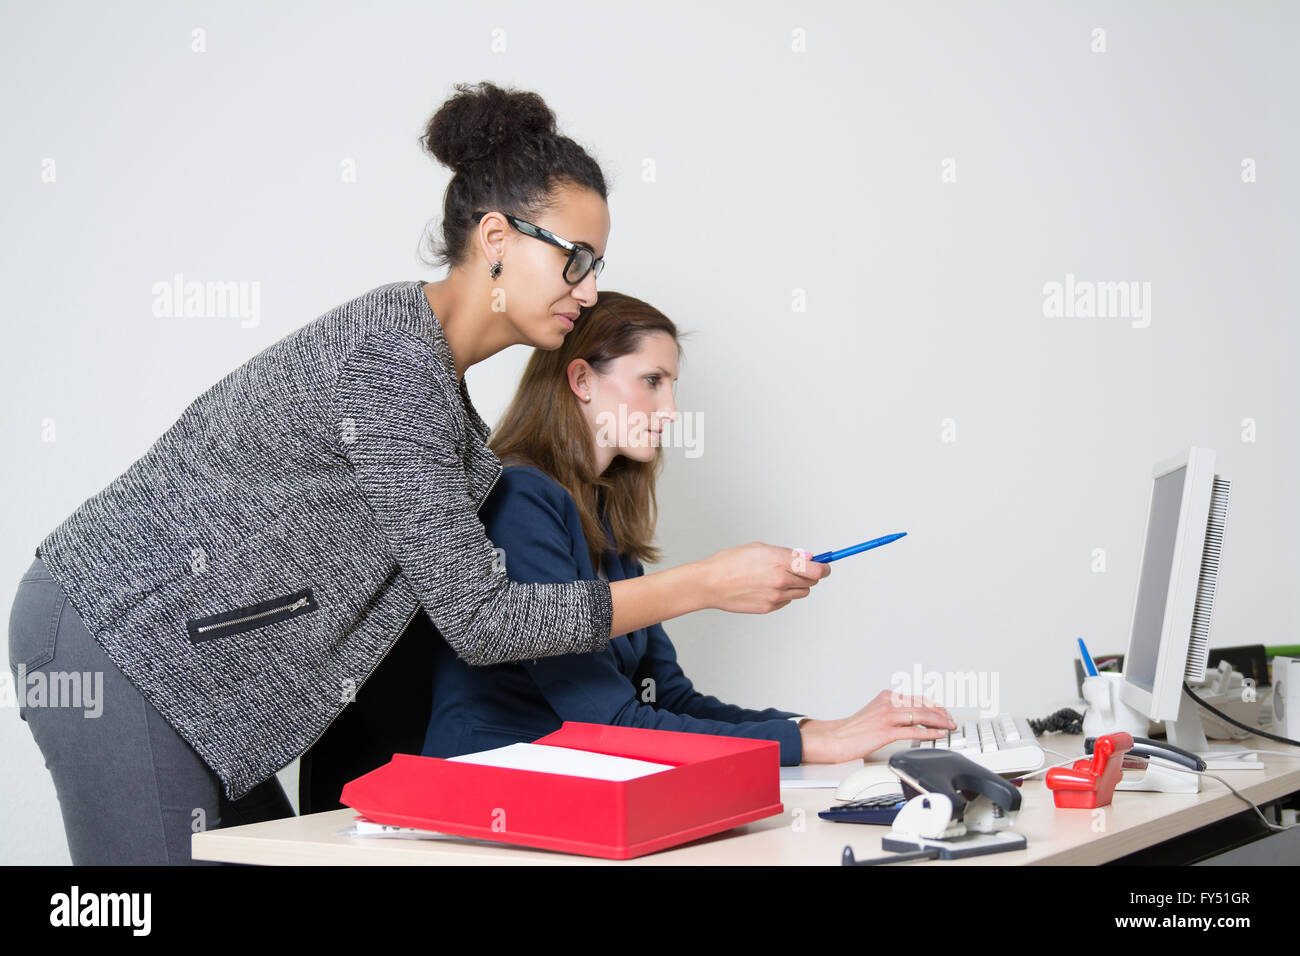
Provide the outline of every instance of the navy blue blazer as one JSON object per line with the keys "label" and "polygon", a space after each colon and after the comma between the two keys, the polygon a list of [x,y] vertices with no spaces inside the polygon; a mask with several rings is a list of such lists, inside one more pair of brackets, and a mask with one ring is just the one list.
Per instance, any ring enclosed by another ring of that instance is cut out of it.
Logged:
{"label": "navy blue blazer", "polygon": [[[802,761],[801,737],[792,712],[771,708],[759,711],[727,704],[696,691],[677,663],[675,649],[660,623],[610,640],[606,650],[489,666],[469,666],[442,639],[435,639],[431,716],[422,752],[425,756],[448,757],[533,740],[557,730],[565,720],[774,740],[779,742],[781,765],[796,765]],[[544,583],[596,579],[575,501],[566,490],[548,475],[532,466],[508,465],[479,512],[489,539],[504,552],[506,572],[512,581]],[[607,549],[604,571],[611,582],[645,574],[641,563]]]}

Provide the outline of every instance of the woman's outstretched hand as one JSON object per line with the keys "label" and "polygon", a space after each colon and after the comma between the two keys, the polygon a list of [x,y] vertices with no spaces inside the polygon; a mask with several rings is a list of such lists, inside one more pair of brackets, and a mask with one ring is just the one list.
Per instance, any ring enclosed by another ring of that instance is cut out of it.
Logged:
{"label": "woman's outstretched hand", "polygon": [[933,740],[957,727],[947,710],[925,697],[899,695],[887,690],[882,692],[867,705],[850,717],[832,721],[807,720],[800,723],[804,763],[836,763],[862,757],[895,740],[906,739]]}
{"label": "woman's outstretched hand", "polygon": [[610,639],[699,609],[710,608],[743,613],[767,613],[783,607],[792,600],[808,596],[813,585],[831,573],[828,564],[813,562],[809,553],[753,542],[674,568],[608,583],[613,607],[610,626]]}
{"label": "woman's outstretched hand", "polygon": [[813,562],[807,552],[755,542],[718,552],[703,561],[709,597],[707,606],[725,611],[762,614],[782,608],[793,600],[809,596],[811,587],[832,572],[828,564]]}

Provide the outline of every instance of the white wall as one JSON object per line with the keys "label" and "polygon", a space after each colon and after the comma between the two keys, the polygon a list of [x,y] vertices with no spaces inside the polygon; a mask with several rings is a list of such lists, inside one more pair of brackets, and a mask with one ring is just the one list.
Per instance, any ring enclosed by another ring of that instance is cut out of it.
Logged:
{"label": "white wall", "polygon": [[[1277,4],[1040,4],[568,3],[565,18],[538,4],[101,5],[51,2],[4,9],[0,56],[12,78],[1,99],[3,210],[0,268],[8,301],[3,357],[4,522],[0,598],[6,608],[43,535],[138,457],[198,393],[269,344],[359,292],[392,280],[439,277],[418,263],[415,248],[450,176],[415,145],[424,123],[456,82],[490,81],[539,91],[607,171],[613,225],[602,287],[645,297],[690,331],[678,402],[705,422],[698,458],[673,448],[660,493],[665,567],[754,539],[822,551],[902,529],[903,541],[842,562],[810,598],[768,617],[702,612],[667,626],[697,687],[738,703],[841,717],[911,669],[996,673],[1002,710],[1040,717],[1072,696],[1073,638],[1083,635],[1096,653],[1125,649],[1152,464],[1193,443],[1214,448],[1233,488],[1213,644],[1297,641],[1297,307],[1285,284],[1297,258],[1296,8]],[[26,725],[1,711],[0,863],[68,861],[54,787]],[[153,319],[150,286],[178,272],[192,279],[260,282],[261,321]],[[1144,318],[1055,318],[1044,315],[1044,284],[1076,279],[1150,283],[1149,325]],[[469,386],[489,423],[503,410],[528,353],[518,347],[471,370]],[[190,52],[194,28],[206,30],[206,53]],[[41,441],[43,420],[56,421],[57,441]],[[356,161],[357,182],[340,181],[345,160]]]}

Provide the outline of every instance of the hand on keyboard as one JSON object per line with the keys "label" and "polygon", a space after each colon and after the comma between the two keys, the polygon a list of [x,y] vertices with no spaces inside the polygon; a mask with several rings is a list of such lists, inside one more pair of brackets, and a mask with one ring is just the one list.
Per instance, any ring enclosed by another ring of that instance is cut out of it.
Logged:
{"label": "hand on keyboard", "polygon": [[947,736],[949,731],[958,726],[945,709],[927,698],[904,696],[886,689],[861,710],[849,717],[831,721],[807,720],[800,724],[803,748],[803,763],[835,763],[862,757],[896,740],[905,739],[928,741]]}

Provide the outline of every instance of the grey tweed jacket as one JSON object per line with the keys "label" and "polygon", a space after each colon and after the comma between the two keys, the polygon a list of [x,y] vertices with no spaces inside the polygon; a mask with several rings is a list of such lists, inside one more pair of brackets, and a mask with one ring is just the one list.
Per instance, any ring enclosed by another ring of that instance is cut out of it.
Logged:
{"label": "grey tweed jacket", "polygon": [[613,609],[607,581],[525,585],[509,581],[476,513],[502,470],[486,443],[489,430],[474,408],[420,281],[387,283],[333,309],[262,351],[200,395],[143,456],[56,527],[36,550],[110,659],[217,774],[229,799],[236,799],[304,752],[323,732],[377,665],[421,606],[461,659],[479,665],[605,648]]}

